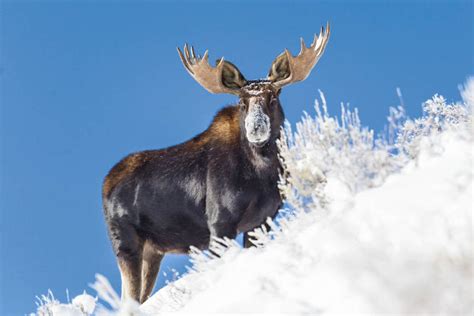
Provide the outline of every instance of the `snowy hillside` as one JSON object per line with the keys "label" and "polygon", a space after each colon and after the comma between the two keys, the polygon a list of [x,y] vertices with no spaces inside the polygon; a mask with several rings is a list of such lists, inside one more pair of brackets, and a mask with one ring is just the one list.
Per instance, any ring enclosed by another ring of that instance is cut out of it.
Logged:
{"label": "snowy hillside", "polygon": [[193,314],[224,313],[307,313],[311,314],[362,313],[414,313],[473,314],[473,298],[473,133],[474,79],[470,79],[461,91],[463,103],[449,104],[439,95],[423,104],[423,117],[414,120],[406,118],[401,107],[391,109],[386,137],[377,137],[360,123],[357,113],[343,108],[342,118],[337,119],[329,116],[323,94],[321,104],[316,103],[316,116],[305,115],[294,131],[287,125],[280,144],[281,158],[286,168],[279,187],[286,198],[286,207],[271,232],[257,230],[254,234],[256,249],[242,249],[235,241],[225,240],[216,241],[212,248],[222,256],[217,258],[196,250],[192,251],[193,266],[191,271],[159,291],[140,307],[132,301],[121,305],[117,295],[100,275],[94,286],[102,303],[98,305],[90,295],[77,296],[70,304],[60,304],[50,295],[43,298],[37,311],[38,315],[139,314],[150,315],[175,312]]}

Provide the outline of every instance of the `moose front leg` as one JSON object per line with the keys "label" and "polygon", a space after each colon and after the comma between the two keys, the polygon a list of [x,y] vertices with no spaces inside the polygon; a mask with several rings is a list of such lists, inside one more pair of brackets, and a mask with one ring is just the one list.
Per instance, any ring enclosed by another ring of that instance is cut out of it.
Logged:
{"label": "moose front leg", "polygon": [[250,240],[249,232],[245,232],[243,235],[243,244],[244,248],[249,248],[254,246],[254,245]]}
{"label": "moose front leg", "polygon": [[[226,215],[220,214],[219,219],[209,224],[210,231],[210,235],[209,246],[212,245],[214,238],[223,238],[225,237],[230,239],[234,239],[237,234],[237,226],[234,222],[231,217]],[[216,257],[220,257],[220,254],[215,251],[210,247],[209,247],[209,251]]]}
{"label": "moose front leg", "polygon": [[212,242],[213,238],[225,238],[234,239],[237,234],[237,228],[239,217],[240,203],[238,194],[230,190],[224,193],[222,187],[216,185],[214,188],[208,191],[206,202],[206,213],[208,217],[208,225],[210,233],[210,245]]}
{"label": "moose front leg", "polygon": [[243,244],[244,248],[248,248],[255,247],[255,246],[251,240],[249,240],[253,238],[248,234],[251,232],[255,229],[260,228],[258,227],[264,226],[267,232],[269,232],[271,229],[270,225],[268,225],[266,221],[263,224],[251,230],[244,233],[243,236]]}
{"label": "moose front leg", "polygon": [[211,237],[211,242],[213,237],[222,238],[226,237],[230,239],[236,238],[237,232],[237,222],[229,212],[225,210],[220,210],[219,213],[214,221],[210,222],[209,226]]}
{"label": "moose front leg", "polygon": [[274,220],[278,213],[278,211],[282,205],[281,198],[278,191],[275,191],[273,195],[267,197],[262,201],[256,205],[252,211],[252,213],[256,213],[259,210],[263,210],[264,214],[268,215],[261,224],[245,232],[243,236],[243,244],[244,248],[248,248],[256,246],[249,240],[253,237],[249,236],[250,231],[251,232],[262,227],[263,225],[263,229],[268,232],[271,230],[271,226],[267,222],[268,219]]}
{"label": "moose front leg", "polygon": [[[239,189],[228,183],[222,183],[222,176],[216,177],[209,173],[208,178],[208,184],[206,198],[206,210],[207,220],[211,238],[210,243],[213,237],[222,238],[226,237],[233,240],[237,234],[237,227],[242,213],[245,209],[246,197]],[[232,178],[232,175],[228,175],[224,178]],[[219,174],[216,170],[214,173]]]}

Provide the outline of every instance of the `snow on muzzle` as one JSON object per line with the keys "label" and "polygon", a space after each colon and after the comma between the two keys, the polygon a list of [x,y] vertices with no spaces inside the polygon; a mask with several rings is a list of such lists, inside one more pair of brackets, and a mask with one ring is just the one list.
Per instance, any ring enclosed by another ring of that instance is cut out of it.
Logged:
{"label": "snow on muzzle", "polygon": [[270,119],[263,111],[261,104],[260,105],[261,99],[259,98],[251,98],[249,101],[249,110],[245,119],[246,136],[249,142],[257,145],[261,145],[265,144],[268,140],[270,136]]}

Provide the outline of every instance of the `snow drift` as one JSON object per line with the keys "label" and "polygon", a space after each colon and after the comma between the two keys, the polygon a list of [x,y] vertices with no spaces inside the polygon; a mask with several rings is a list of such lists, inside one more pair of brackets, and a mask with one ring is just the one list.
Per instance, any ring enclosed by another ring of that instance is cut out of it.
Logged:
{"label": "snow drift", "polygon": [[95,299],[84,293],[69,304],[61,304],[50,294],[39,299],[38,315],[128,315],[174,313],[204,314],[213,313],[293,313],[301,314],[374,313],[473,314],[473,223],[472,210],[473,158],[472,109],[474,105],[474,79],[470,79],[461,90],[463,103],[449,104],[438,94],[423,104],[423,117],[414,120],[406,118],[402,107],[390,109],[389,124],[385,136],[375,136],[373,131],[362,126],[356,111],[352,112],[343,106],[340,120],[329,116],[324,96],[315,105],[316,117],[305,114],[295,131],[287,124],[282,134],[279,153],[285,170],[279,185],[286,202],[282,215],[272,224],[272,231],[257,229],[253,235],[256,248],[242,249],[234,240],[214,240],[212,248],[220,257],[193,249],[191,253],[193,264],[188,273],[159,291],[140,307],[134,302],[121,302],[104,277],[98,276],[94,286],[103,304],[97,304]]}

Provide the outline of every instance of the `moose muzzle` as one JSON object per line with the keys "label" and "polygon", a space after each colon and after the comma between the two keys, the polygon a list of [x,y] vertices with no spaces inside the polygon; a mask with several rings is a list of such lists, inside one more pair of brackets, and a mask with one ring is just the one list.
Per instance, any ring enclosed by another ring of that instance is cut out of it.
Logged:
{"label": "moose muzzle", "polygon": [[270,136],[271,129],[270,124],[270,119],[267,114],[264,113],[261,103],[264,99],[257,97],[249,99],[249,107],[247,115],[245,119],[246,136],[249,142],[257,146],[262,146],[269,140]]}

